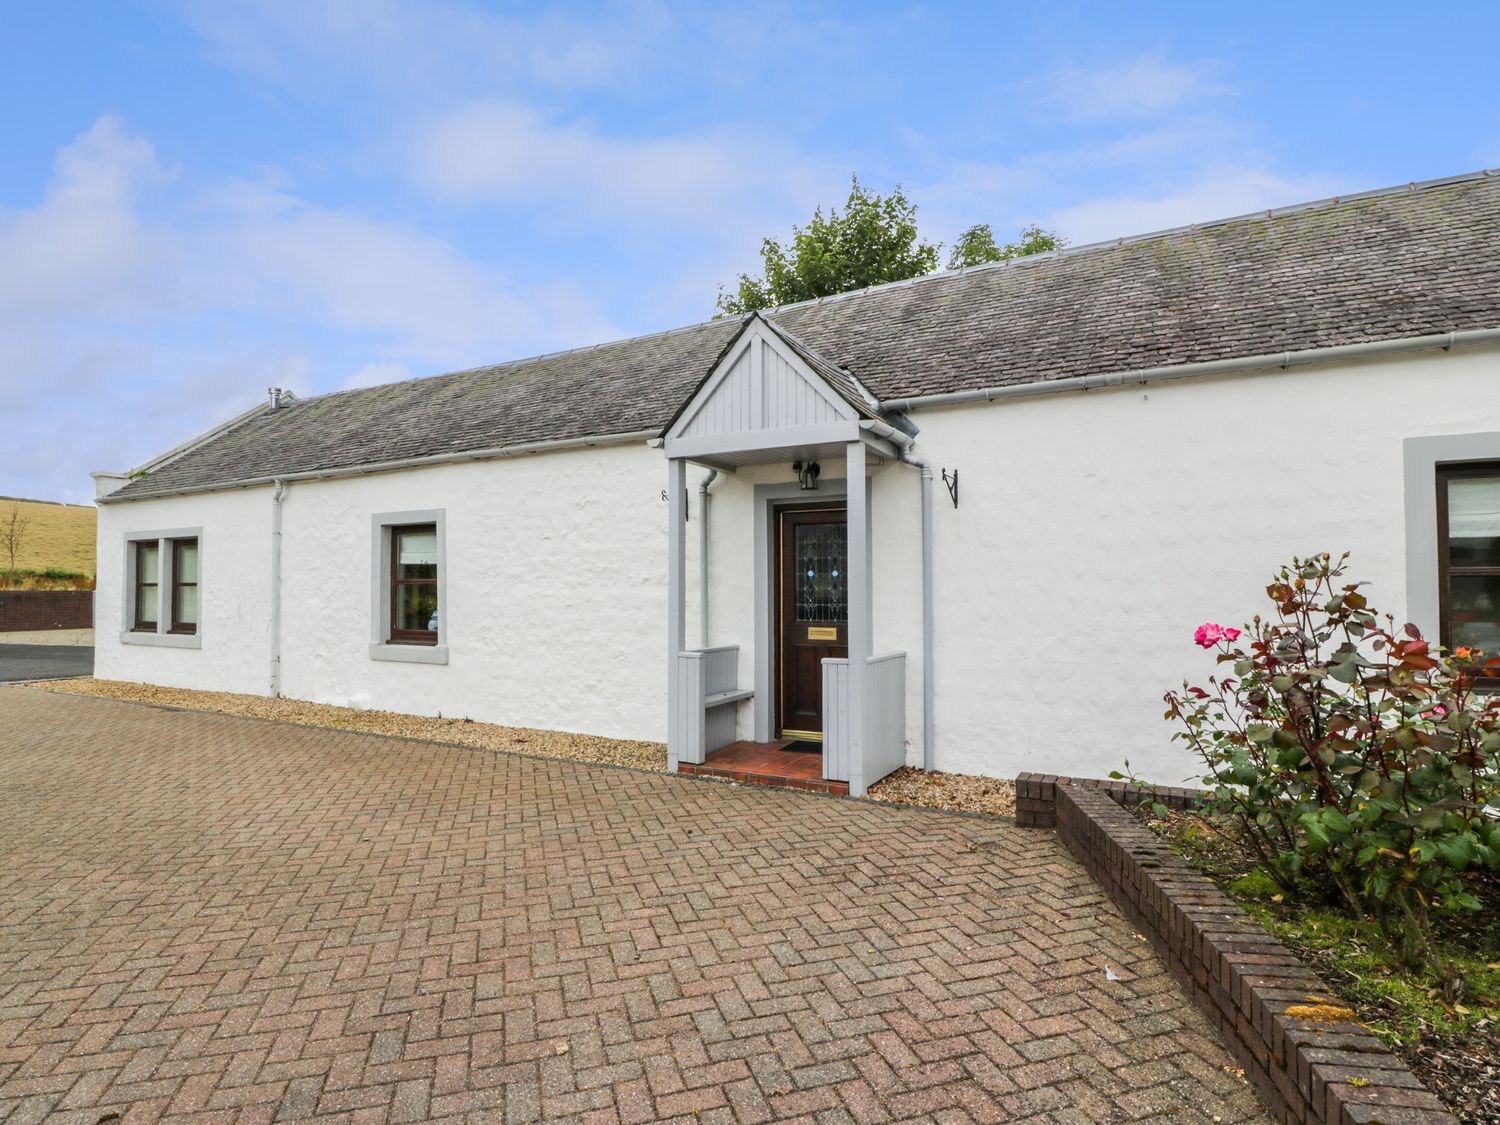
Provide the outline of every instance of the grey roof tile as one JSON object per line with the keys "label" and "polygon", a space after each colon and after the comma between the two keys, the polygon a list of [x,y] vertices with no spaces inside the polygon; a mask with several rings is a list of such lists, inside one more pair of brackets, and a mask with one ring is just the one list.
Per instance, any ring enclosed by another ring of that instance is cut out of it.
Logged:
{"label": "grey roof tile", "polygon": [[[849,400],[858,403],[860,384],[882,400],[1471,329],[1500,327],[1500,175],[1478,175],[1353,197],[885,286],[772,311],[767,316]],[[159,465],[114,494],[123,499],[217,487],[281,474],[332,469],[553,440],[658,429],[666,425],[743,323],[735,318],[554,355],[298,401],[259,415]]]}

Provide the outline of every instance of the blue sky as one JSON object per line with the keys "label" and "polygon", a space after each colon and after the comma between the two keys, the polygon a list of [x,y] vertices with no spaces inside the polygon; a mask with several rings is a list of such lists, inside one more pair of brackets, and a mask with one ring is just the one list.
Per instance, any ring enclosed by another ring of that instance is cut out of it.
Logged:
{"label": "blue sky", "polygon": [[312,394],[517,357],[690,323],[710,316],[718,286],[757,266],[757,243],[845,196],[851,171],[879,191],[900,182],[919,205],[925,235],[945,242],[980,220],[1005,237],[1034,220],[1078,243],[1500,164],[1500,106],[1491,77],[1500,10],[1488,5],[1394,5],[1029,4],[485,5],[443,1],[128,3],[11,5],[0,47],[0,494],[85,501],[92,469],[125,469],[258,402],[271,383]]}

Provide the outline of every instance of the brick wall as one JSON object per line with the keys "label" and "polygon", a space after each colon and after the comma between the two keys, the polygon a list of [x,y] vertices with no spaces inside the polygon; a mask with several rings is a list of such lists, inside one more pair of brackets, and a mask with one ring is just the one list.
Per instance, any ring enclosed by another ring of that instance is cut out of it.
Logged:
{"label": "brick wall", "polygon": [[1018,822],[1024,798],[1028,824],[1049,823],[1143,934],[1217,1029],[1279,1121],[1343,1125],[1457,1125],[1457,1119],[1361,1024],[1337,1018],[1339,1003],[1323,982],[1203,875],[1178,856],[1123,807],[1153,800],[1183,808],[1198,797],[1194,790],[1134,788],[1123,782],[1082,781],[1046,775],[1018,777]]}
{"label": "brick wall", "polygon": [[1148,801],[1155,801],[1179,812],[1192,807],[1203,797],[1203,791],[1190,788],[1159,786],[1144,788],[1124,781],[1084,778],[1078,779],[1047,774],[1021,773],[1016,780],[1016,819],[1019,827],[1052,828],[1056,826],[1057,786],[1068,785],[1104,792],[1118,804],[1131,808]]}
{"label": "brick wall", "polygon": [[9,632],[91,628],[93,624],[93,590],[0,590],[0,637]]}

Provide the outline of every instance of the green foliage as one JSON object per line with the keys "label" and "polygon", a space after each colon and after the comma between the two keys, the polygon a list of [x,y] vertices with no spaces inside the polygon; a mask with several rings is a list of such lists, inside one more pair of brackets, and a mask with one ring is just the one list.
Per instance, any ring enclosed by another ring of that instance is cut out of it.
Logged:
{"label": "green foliage", "polygon": [[1023,229],[1015,241],[1002,245],[997,244],[991,227],[987,224],[976,224],[962,233],[951,251],[948,262],[948,269],[959,269],[996,261],[1009,261],[1015,258],[1062,249],[1066,241],[1055,232],[1045,231],[1034,224]]}
{"label": "green foliage", "polygon": [[[1154,788],[1152,783],[1136,775],[1130,765],[1128,757],[1124,761],[1124,771],[1111,771],[1108,775],[1108,779],[1125,781],[1132,787],[1147,792]],[[1149,805],[1153,814],[1158,817],[1166,817],[1170,811],[1167,806],[1159,801],[1152,800]]]}
{"label": "green foliage", "polygon": [[1500,662],[1463,647],[1449,653],[1370,608],[1357,583],[1341,583],[1347,560],[1323,555],[1291,561],[1265,589],[1275,611],[1238,632],[1205,625],[1198,643],[1218,649],[1217,662],[1226,672],[1209,679],[1207,689],[1184,684],[1182,692],[1167,692],[1167,718],[1183,725],[1179,734],[1202,758],[1211,795],[1208,814],[1236,821],[1260,868],[1289,897],[1310,891],[1344,899],[1355,917],[1374,919],[1399,960],[1408,967],[1429,966],[1451,998],[1462,993],[1463,981],[1432,939],[1433,916],[1480,909],[1464,882],[1468,873],[1500,870],[1500,698],[1478,690],[1480,679],[1498,673]]}
{"label": "green foliage", "polygon": [[1482,1030],[1493,1016],[1495,999],[1500,996],[1500,966],[1486,960],[1486,955],[1446,944],[1441,949],[1443,960],[1464,983],[1471,998],[1467,1004],[1445,1002],[1440,981],[1409,972],[1383,943],[1372,942],[1365,926],[1345,913],[1299,904],[1278,904],[1273,893],[1246,884],[1249,878],[1236,881],[1231,890],[1247,912],[1292,949],[1335,987],[1341,997],[1361,1008],[1361,1021],[1392,1047],[1414,1043],[1431,1034],[1460,1037]]}
{"label": "green foliage", "polygon": [[887,196],[865,190],[855,176],[843,211],[818,209],[806,227],[794,227],[789,246],[767,237],[762,244],[763,278],[741,275],[735,293],[720,292],[717,302],[720,315],[736,315],[884,283],[913,278],[934,270],[938,262],[939,246],[920,240],[916,224],[916,205],[910,202],[899,185]]}

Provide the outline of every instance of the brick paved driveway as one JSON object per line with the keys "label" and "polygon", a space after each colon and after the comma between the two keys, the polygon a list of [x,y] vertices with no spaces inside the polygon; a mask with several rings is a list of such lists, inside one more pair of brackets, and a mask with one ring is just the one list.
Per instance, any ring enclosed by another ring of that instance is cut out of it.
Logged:
{"label": "brick paved driveway", "polygon": [[1258,1106],[1200,1017],[1053,837],[976,819],[99,700],[0,687],[0,1118],[10,1123],[136,1121],[706,1121],[1260,1121]]}

